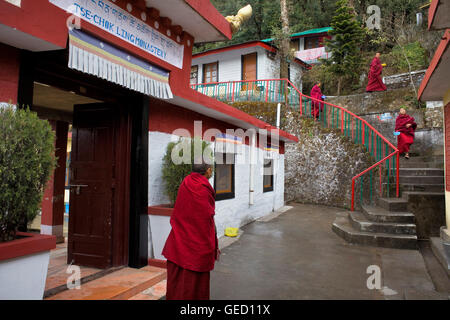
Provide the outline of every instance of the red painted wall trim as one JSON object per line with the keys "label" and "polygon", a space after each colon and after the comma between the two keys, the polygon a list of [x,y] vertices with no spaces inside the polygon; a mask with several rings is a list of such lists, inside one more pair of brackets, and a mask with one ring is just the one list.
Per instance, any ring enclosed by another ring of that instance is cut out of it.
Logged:
{"label": "red painted wall trim", "polygon": [[169,206],[171,205],[165,204],[160,204],[162,205],[153,206],[149,206],[148,209],[148,215],[166,216],[170,217],[172,214],[174,209]]}
{"label": "red painted wall trim", "polygon": [[432,0],[428,13],[428,30],[430,30],[437,10],[437,8],[439,4],[439,0]]}
{"label": "red painted wall trim", "polygon": [[197,11],[200,15],[220,32],[229,39],[233,38],[232,37],[231,27],[227,20],[223,17],[211,3],[210,1],[200,0],[184,0],[193,10]]}
{"label": "red painted wall trim", "polygon": [[[193,111],[171,104],[161,100],[152,99],[150,103],[149,118],[149,131],[163,132],[165,133],[172,134],[175,130],[180,128],[188,130],[191,137],[194,136],[194,121],[202,121],[202,135],[209,129],[217,129],[226,134],[226,129],[240,129],[238,127]],[[243,142],[248,145],[248,141]],[[283,141],[279,142],[284,145]],[[170,117],[166,116],[170,113]]]}
{"label": "red painted wall trim", "polygon": [[66,20],[68,16],[65,12],[52,4],[47,0],[23,0],[20,8],[4,1],[0,1],[0,19],[1,23],[48,42],[62,48],[66,48],[67,34]]}
{"label": "red painted wall trim", "polygon": [[18,91],[19,80],[20,66],[20,51],[17,49],[0,43],[0,102],[5,102],[15,104],[17,103]]}
{"label": "red painted wall trim", "polygon": [[[215,99],[202,94],[199,92],[188,87],[186,90],[179,90],[179,88],[173,88],[173,93],[178,96],[199,104],[204,106],[208,106],[211,110],[212,109],[229,116],[243,121],[247,123],[256,128],[265,129],[269,132],[275,132],[278,130],[274,127],[246,113],[231,106],[221,102]],[[280,139],[282,138],[288,141],[295,142],[299,142],[298,138],[284,131],[279,130]]]}
{"label": "red painted wall trim", "polygon": [[245,43],[239,44],[237,44],[221,48],[209,50],[204,52],[198,53],[192,56],[193,59],[205,56],[224,52],[236,50],[240,50],[245,48],[258,47],[258,46],[268,51],[272,52],[276,52],[276,48],[273,47],[263,42],[259,41],[254,41]]}
{"label": "red painted wall trim", "polygon": [[167,268],[167,260],[155,259],[148,259],[148,265],[160,268]]}
{"label": "red painted wall trim", "polygon": [[445,149],[445,190],[449,192],[450,192],[450,103],[448,103],[444,108],[444,127],[445,137],[444,135],[445,143],[444,147]]}
{"label": "red painted wall trim", "polygon": [[47,251],[56,248],[56,236],[50,235],[44,235],[19,232],[18,231],[17,236],[22,236],[26,238],[0,243],[0,261],[1,261]]}
{"label": "red painted wall trim", "polygon": [[445,33],[442,40],[439,45],[427,70],[423,80],[422,80],[418,93],[418,100],[420,100],[424,91],[426,88],[429,82],[432,75],[436,69],[440,61],[442,56],[447,48],[449,44],[450,38],[450,29],[446,29]]}

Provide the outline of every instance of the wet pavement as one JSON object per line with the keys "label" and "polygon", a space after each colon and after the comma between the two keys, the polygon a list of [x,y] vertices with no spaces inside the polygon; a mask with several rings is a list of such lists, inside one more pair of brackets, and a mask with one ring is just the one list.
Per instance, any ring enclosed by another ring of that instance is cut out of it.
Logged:
{"label": "wet pavement", "polygon": [[[303,299],[449,299],[449,292],[437,292],[425,265],[424,259],[419,251],[369,247],[349,244],[332,232],[331,226],[336,216],[343,209],[321,206],[295,204],[292,209],[269,221],[257,221],[242,228],[243,233],[238,240],[222,250],[222,255],[211,275],[211,299],[247,299],[251,300],[276,299],[294,300]],[[366,269],[370,266],[380,267],[380,289],[369,289],[367,285],[368,279],[370,284],[375,284],[373,271],[369,274]]]}

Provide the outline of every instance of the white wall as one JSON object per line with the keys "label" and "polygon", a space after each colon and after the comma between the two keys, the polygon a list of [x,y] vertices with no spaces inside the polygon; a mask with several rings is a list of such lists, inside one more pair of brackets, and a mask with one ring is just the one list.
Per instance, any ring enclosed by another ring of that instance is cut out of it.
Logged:
{"label": "white wall", "polygon": [[203,65],[219,61],[219,82],[236,81],[242,80],[242,62],[241,57],[244,55],[257,52],[257,79],[264,79],[279,78],[279,70],[277,76],[275,71],[277,61],[271,60],[267,57],[267,51],[260,47],[252,47],[248,48],[232,50],[216,54],[214,54],[192,59],[192,66],[198,65],[198,83],[203,83]]}
{"label": "white wall", "polygon": [[0,262],[0,300],[42,300],[44,293],[50,256],[50,250],[38,253],[32,254],[16,258],[5,260]]}
{"label": "white wall", "polygon": [[[253,47],[249,48],[228,51],[221,53],[209,55],[193,59],[192,66],[197,65],[198,67],[198,83],[202,83],[203,65],[219,61],[219,82],[238,81],[242,79],[242,67],[241,56],[247,54],[257,52],[257,79],[280,79],[280,59],[276,57],[272,59],[268,57],[268,51],[260,47]],[[301,78],[303,74],[302,67],[297,63],[292,63],[290,67],[290,81],[301,91],[302,83]]]}
{"label": "white wall", "polygon": [[291,63],[290,66],[290,80],[301,92],[302,90],[302,79],[303,71],[301,66],[297,63]]}
{"label": "white wall", "polygon": [[[258,149],[258,161],[255,167],[255,186],[254,205],[249,205],[249,189],[250,163],[243,163],[242,159],[247,159],[251,148],[243,144],[243,155],[237,155],[235,167],[235,199],[216,201],[216,213],[215,220],[219,238],[223,235],[226,227],[240,227],[259,218],[269,214],[274,210],[281,208],[284,204],[284,155],[272,154],[275,158],[274,179],[274,191],[263,193],[263,170],[264,150]],[[178,137],[170,134],[157,132],[149,132],[149,206],[169,203],[168,197],[164,193],[164,184],[161,177],[162,159],[165,153],[167,144],[171,141],[177,141]],[[169,217],[149,215],[149,258],[166,259],[160,254],[170,230]],[[210,182],[213,186],[214,179],[212,177]]]}

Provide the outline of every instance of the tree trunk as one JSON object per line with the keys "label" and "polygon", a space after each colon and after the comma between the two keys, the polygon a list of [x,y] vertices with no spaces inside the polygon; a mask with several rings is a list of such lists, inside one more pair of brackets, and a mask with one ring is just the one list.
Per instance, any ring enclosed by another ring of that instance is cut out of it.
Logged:
{"label": "tree trunk", "polygon": [[337,96],[340,96],[341,91],[342,77],[338,77],[338,85],[337,92]]}
{"label": "tree trunk", "polygon": [[281,13],[282,33],[282,38],[280,52],[280,78],[288,78],[288,62],[287,60],[289,56],[290,48],[290,37],[289,22],[289,18],[287,4],[287,0],[280,0]]}

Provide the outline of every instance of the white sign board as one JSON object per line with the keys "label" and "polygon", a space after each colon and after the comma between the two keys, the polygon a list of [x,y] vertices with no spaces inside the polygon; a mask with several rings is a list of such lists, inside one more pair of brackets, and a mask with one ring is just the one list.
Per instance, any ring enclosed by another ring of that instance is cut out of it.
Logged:
{"label": "white sign board", "polygon": [[172,40],[111,2],[106,0],[48,0],[53,4],[66,11],[82,19],[139,48],[176,67],[182,69],[183,65],[184,46]]}

